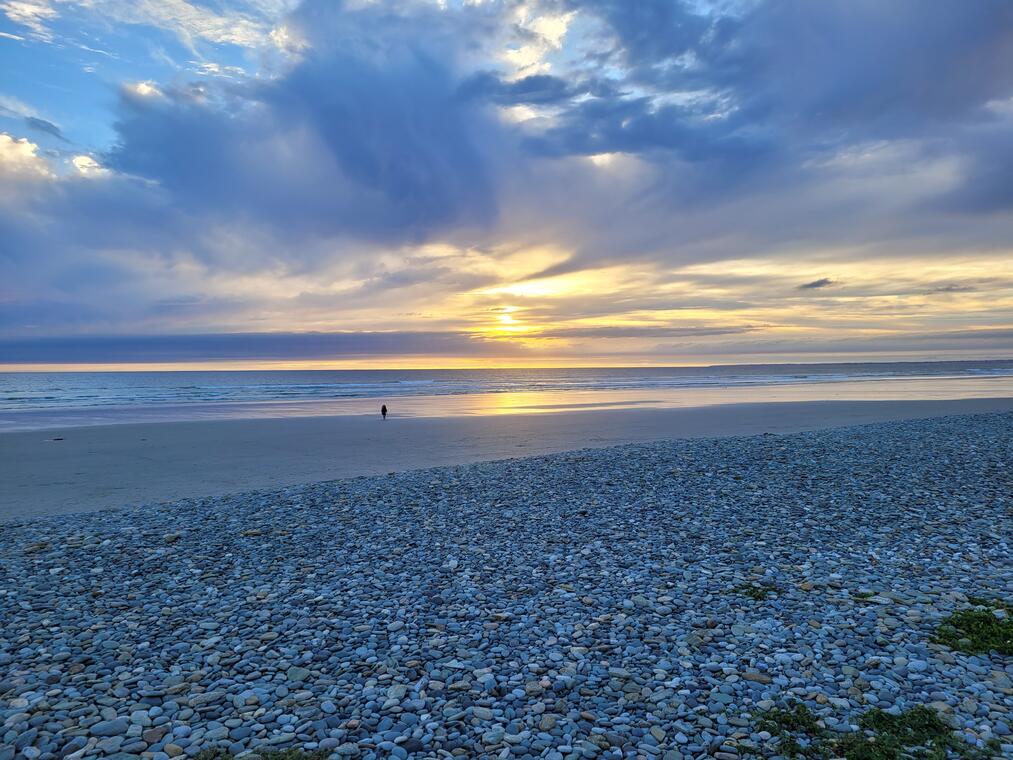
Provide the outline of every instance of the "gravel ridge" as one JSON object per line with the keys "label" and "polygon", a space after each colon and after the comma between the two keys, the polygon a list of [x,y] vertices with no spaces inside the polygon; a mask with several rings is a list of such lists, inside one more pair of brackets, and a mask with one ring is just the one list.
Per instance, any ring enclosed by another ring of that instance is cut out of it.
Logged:
{"label": "gravel ridge", "polygon": [[874,706],[894,712],[924,703],[941,712],[972,746],[997,738],[1002,756],[1013,757],[1013,660],[997,653],[968,655],[931,642],[937,624],[973,596],[1013,598],[1013,413],[906,421],[804,433],[640,444],[347,480],[135,508],[57,516],[0,526],[0,760],[72,757],[193,757],[202,750],[323,749],[338,757],[746,758],[778,756],[778,739],[756,729],[759,714],[794,699],[805,703],[832,733],[857,731],[857,716]]}

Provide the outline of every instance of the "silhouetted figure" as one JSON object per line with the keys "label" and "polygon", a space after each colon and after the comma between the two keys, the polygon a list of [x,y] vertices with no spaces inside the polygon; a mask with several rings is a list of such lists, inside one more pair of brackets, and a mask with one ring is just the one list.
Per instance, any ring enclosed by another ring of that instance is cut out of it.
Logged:
{"label": "silhouetted figure", "polygon": [[384,403],[381,407],[381,413],[383,420],[385,420],[387,415],[387,408],[385,404]]}

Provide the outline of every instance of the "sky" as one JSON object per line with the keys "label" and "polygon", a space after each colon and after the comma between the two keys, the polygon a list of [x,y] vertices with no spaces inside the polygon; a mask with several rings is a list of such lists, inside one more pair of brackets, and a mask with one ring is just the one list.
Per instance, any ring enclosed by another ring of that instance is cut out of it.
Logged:
{"label": "sky", "polygon": [[246,0],[0,0],[0,364],[8,368],[161,367],[406,367],[651,365],[1013,357],[1013,3],[1003,0]]}

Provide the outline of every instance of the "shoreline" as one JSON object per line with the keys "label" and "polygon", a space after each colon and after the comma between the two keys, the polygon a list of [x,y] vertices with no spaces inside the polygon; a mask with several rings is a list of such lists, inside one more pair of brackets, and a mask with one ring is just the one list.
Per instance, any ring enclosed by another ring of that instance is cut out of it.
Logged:
{"label": "shoreline", "polygon": [[0,411],[0,434],[112,425],[318,417],[375,417],[382,402],[387,404],[396,418],[450,418],[574,412],[597,409],[676,409],[731,404],[824,401],[899,401],[916,399],[930,401],[1013,397],[1013,375],[929,375],[910,377],[867,377],[807,379],[755,384],[737,382],[676,386],[503,390],[406,395],[390,394],[319,398],[204,401],[140,404],[107,404],[61,408],[12,409]]}
{"label": "shoreline", "polygon": [[42,757],[194,757],[201,751],[320,750],[337,758],[542,757],[552,760],[639,756],[665,760],[783,756],[790,740],[837,758],[869,743],[865,720],[886,714],[934,721],[934,740],[994,758],[1013,754],[1013,677],[1008,656],[955,635],[938,639],[962,615],[997,617],[1012,585],[1009,463],[1013,460],[1013,412],[910,420],[771,436],[666,441],[321,483],[11,524],[0,531],[0,696],[5,729],[1,751],[34,746]]}
{"label": "shoreline", "polygon": [[394,418],[385,422],[362,416],[282,418],[110,425],[40,431],[0,433],[0,479],[6,484],[0,495],[0,522],[124,506],[167,502],[356,477],[650,441],[786,433],[916,418],[1013,411],[1013,398],[889,401],[819,401],[733,404],[663,409],[610,409],[451,418]]}

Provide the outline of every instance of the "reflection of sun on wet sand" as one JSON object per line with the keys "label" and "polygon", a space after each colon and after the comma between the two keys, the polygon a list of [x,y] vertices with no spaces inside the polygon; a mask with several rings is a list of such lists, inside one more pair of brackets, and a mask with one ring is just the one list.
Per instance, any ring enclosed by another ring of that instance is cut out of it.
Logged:
{"label": "reflection of sun on wet sand", "polygon": [[519,411],[523,410],[532,412],[543,411],[577,410],[603,408],[633,408],[645,406],[658,407],[664,407],[663,401],[655,399],[645,399],[641,400],[609,401],[601,401],[573,402],[517,404],[509,408]]}
{"label": "reflection of sun on wet sand", "polygon": [[[827,400],[846,401],[945,400],[977,398],[1013,398],[1013,375],[977,376],[963,375],[823,381],[809,379],[804,382],[746,385],[741,384],[633,388],[524,390],[406,395],[376,395],[285,399],[167,402],[118,406],[110,404],[72,408],[42,408],[0,412],[0,432],[142,422],[152,422],[328,416],[375,415],[379,403],[389,402],[393,416],[434,418],[548,413],[606,408],[682,408],[745,403],[823,401]],[[427,388],[431,381],[417,383]]]}

